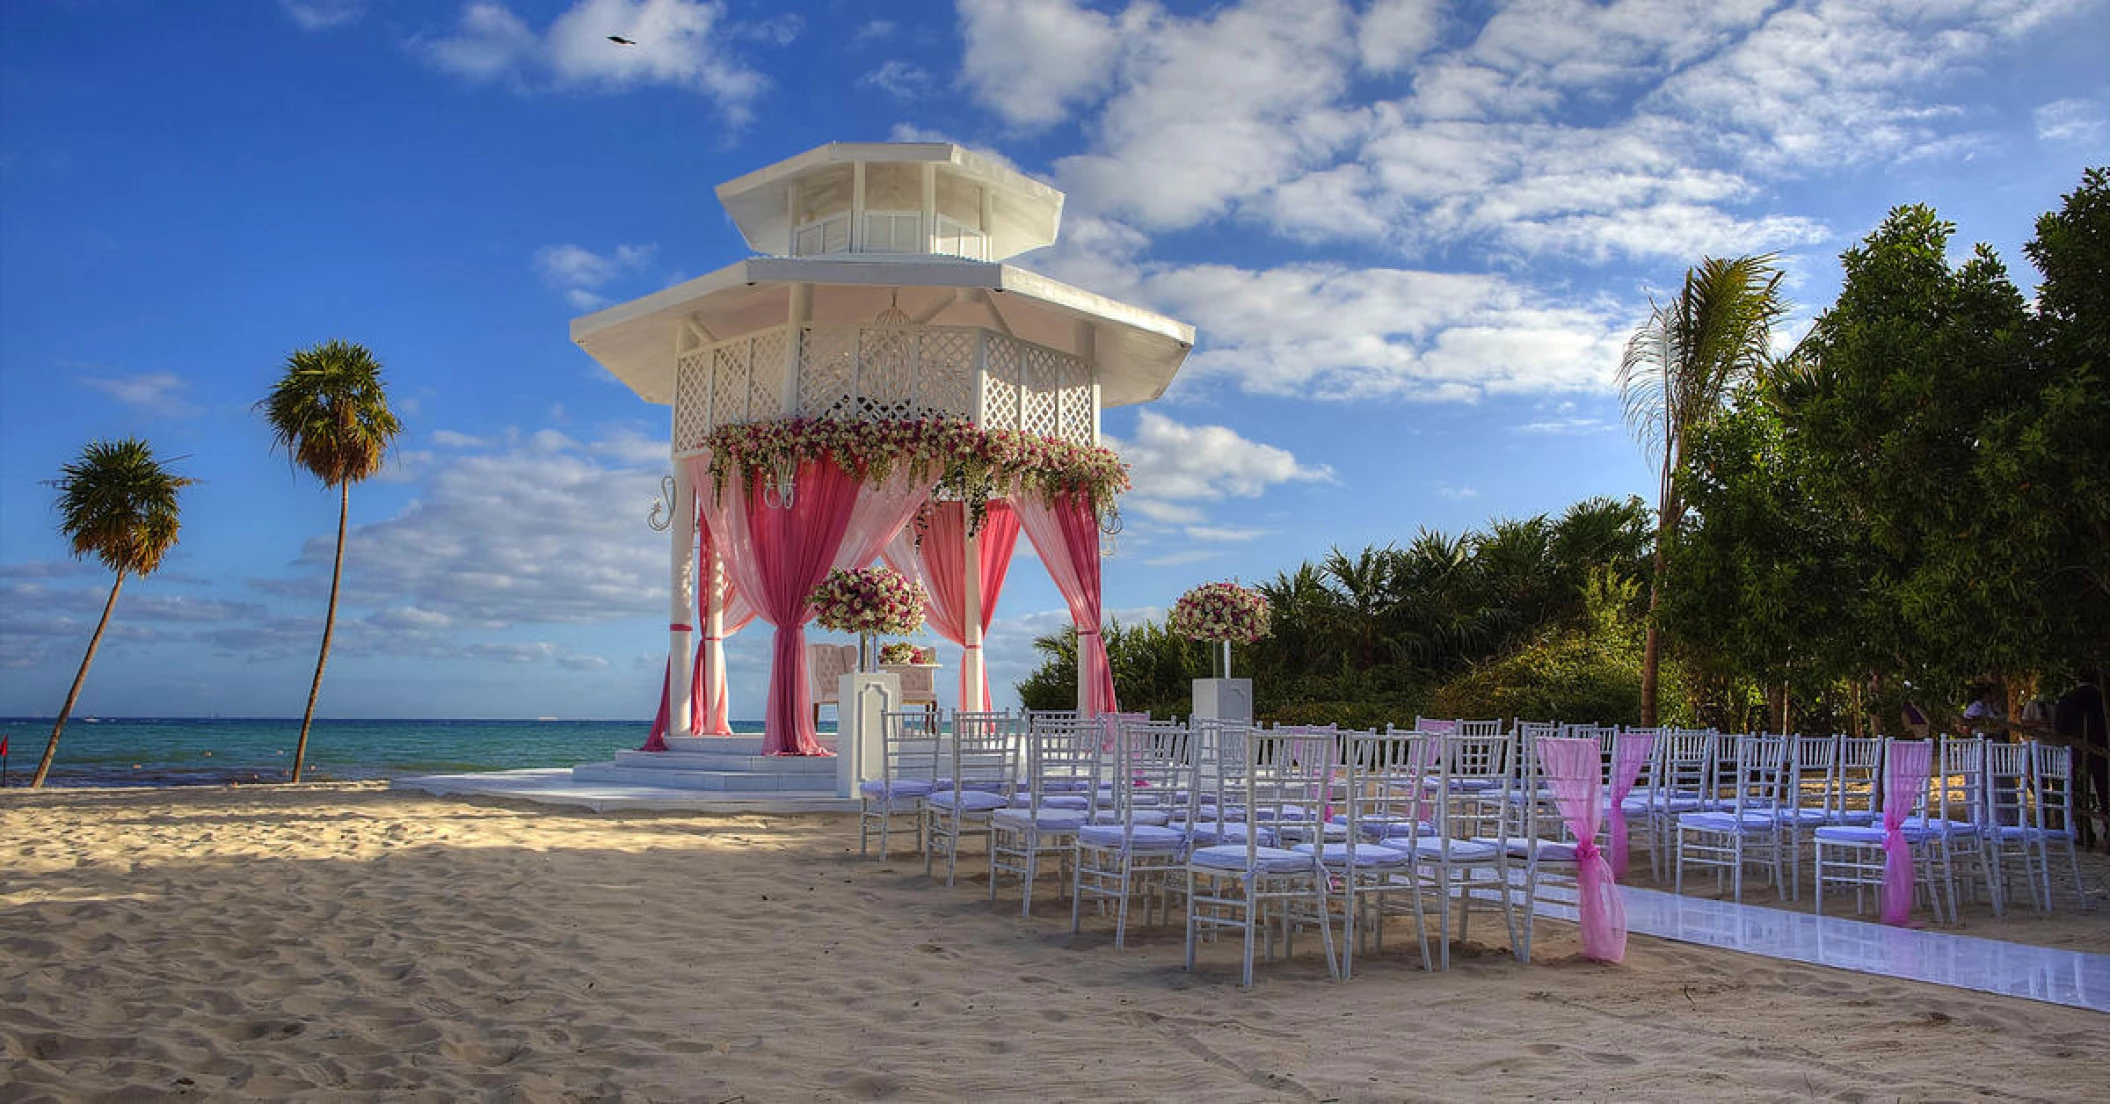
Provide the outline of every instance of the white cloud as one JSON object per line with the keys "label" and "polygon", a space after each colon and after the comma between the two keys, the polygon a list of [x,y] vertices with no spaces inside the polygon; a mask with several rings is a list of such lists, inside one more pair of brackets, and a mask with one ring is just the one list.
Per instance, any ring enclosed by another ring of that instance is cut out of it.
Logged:
{"label": "white cloud", "polygon": [[142,413],[164,417],[182,417],[197,413],[198,408],[183,398],[182,393],[189,384],[179,376],[166,371],[116,377],[80,377],[80,383]]}
{"label": "white cloud", "polygon": [[354,23],[364,15],[367,8],[366,0],[279,0],[280,7],[302,30],[312,32],[327,30]]}
{"label": "white cloud", "polygon": [[2110,137],[2110,116],[2103,103],[2080,99],[2064,99],[2039,106],[2033,113],[2037,137],[2042,141],[2101,147]]}
{"label": "white cloud", "polygon": [[1588,391],[1608,387],[1636,311],[1616,304],[1563,302],[1500,276],[1299,263],[1258,271],[1219,265],[1104,265],[1096,275],[1114,280],[1110,293],[1126,292],[1195,324],[1203,339],[1177,386],[1190,388],[1218,379],[1249,393],[1342,401],[1374,399],[1472,400],[1490,393]]}
{"label": "white cloud", "polygon": [[1091,103],[1106,89],[1123,36],[1114,19],[1066,0],[958,0],[963,47],[961,80],[972,95],[1010,124],[1024,128],[1043,127],[1063,120],[1072,105]]}
{"label": "white cloud", "polygon": [[1192,525],[1185,528],[1184,533],[1190,539],[1215,542],[1240,543],[1249,542],[1267,534],[1270,531],[1262,529]]}
{"label": "white cloud", "polygon": [[1436,495],[1454,501],[1461,501],[1479,496],[1478,490],[1468,485],[1456,486],[1446,483],[1437,483],[1436,488]]}
{"label": "white cloud", "polygon": [[1201,549],[1187,549],[1148,558],[1141,561],[1145,566],[1156,567],[1167,567],[1184,566],[1221,558],[1224,554],[1221,550]]}
{"label": "white cloud", "polygon": [[1363,17],[1357,31],[1357,45],[1363,67],[1380,72],[1395,71],[1416,58],[1435,42],[1441,29],[1440,5],[1432,0],[1375,0]]}
{"label": "white cloud", "polygon": [[1259,496],[1272,486],[1290,482],[1325,482],[1333,479],[1331,468],[1304,466],[1287,450],[1247,439],[1225,426],[1188,426],[1146,409],[1140,413],[1134,438],[1126,441],[1108,437],[1102,440],[1131,465],[1134,498],[1176,503]]}
{"label": "white cloud", "polygon": [[656,245],[619,244],[609,255],[598,254],[575,244],[565,243],[541,247],[533,256],[532,267],[539,278],[550,288],[561,291],[568,306],[582,312],[597,310],[610,301],[596,290],[623,276],[637,273],[650,264],[656,253]]}
{"label": "white cloud", "polygon": [[909,101],[920,99],[928,95],[934,87],[934,81],[930,73],[922,67],[900,59],[890,59],[859,79],[858,86],[876,88],[900,100]]}
{"label": "white cloud", "polygon": [[[495,630],[522,624],[598,622],[663,612],[667,593],[667,538],[644,523],[664,469],[664,452],[653,463],[601,463],[595,457],[630,454],[629,435],[585,443],[547,428],[530,434],[509,433],[504,445],[489,451],[453,455],[427,475],[423,494],[390,519],[354,527],[346,553],[347,601],[369,609],[412,607],[462,628]],[[327,574],[334,537],[310,539],[300,561],[310,572]]]}
{"label": "white cloud", "polygon": [[453,36],[413,42],[413,46],[431,65],[474,81],[488,81],[519,74],[532,63],[542,44],[529,26],[501,3],[481,2],[465,5]]}
{"label": "white cloud", "polygon": [[439,429],[431,432],[430,439],[436,446],[455,449],[484,447],[486,443],[484,439],[474,436],[447,429]]}
{"label": "white cloud", "polygon": [[1336,107],[1354,61],[1349,12],[1339,0],[1253,0],[1194,20],[1175,18],[1140,3],[1125,13],[1118,86],[1091,128],[1097,150],[1058,161],[1057,176],[1088,208],[1155,230],[1181,228],[1224,214],[1239,200],[1291,179],[1348,145],[1360,125],[1359,112]]}
{"label": "white cloud", "polygon": [[[1451,5],[1378,0],[1357,15],[1336,0],[1241,0],[1189,19],[1140,0],[1104,13],[1066,3],[1034,6],[1118,31],[1111,69],[1064,67],[1087,92],[1029,99],[1049,122],[1083,106],[1088,149],[1055,162],[1057,181],[1072,194],[1071,216],[1158,233],[1233,219],[1294,240],[1387,247],[1409,256],[1477,250],[1496,267],[1552,257],[1590,263],[1789,250],[1830,243],[1832,231],[1819,220],[1765,210],[1772,185],[1830,165],[1967,156],[1996,146],[1984,104],[1954,102],[1954,78],[2099,0],[1952,0],[1921,6],[1877,0],[1519,0],[1468,26]],[[1024,0],[961,0],[963,19],[975,32],[961,63],[989,74],[976,98],[1015,125],[1031,112],[1004,100],[1004,74],[1034,63],[976,57],[983,41],[1033,41]],[[2100,127],[2084,101],[2062,101],[2037,119],[2045,140],[2087,141]],[[1355,72],[1411,85],[1398,100],[1373,100]]]}
{"label": "white cloud", "polygon": [[[776,20],[746,28],[728,22],[725,4],[711,0],[578,0],[540,34],[501,2],[481,0],[466,5],[452,35],[414,39],[412,49],[437,68],[480,82],[506,80],[523,91],[541,88],[611,92],[646,86],[680,87],[706,96],[731,123],[744,123],[768,82],[762,74],[724,48],[730,38],[785,42],[798,33],[800,22]],[[611,41],[612,36],[627,39],[633,46]]]}

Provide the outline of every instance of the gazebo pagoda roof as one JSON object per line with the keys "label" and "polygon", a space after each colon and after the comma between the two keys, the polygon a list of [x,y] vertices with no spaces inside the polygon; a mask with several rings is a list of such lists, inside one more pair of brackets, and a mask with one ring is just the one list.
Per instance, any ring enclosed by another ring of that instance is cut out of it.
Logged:
{"label": "gazebo pagoda roof", "polygon": [[675,341],[687,327],[716,342],[784,323],[793,285],[811,285],[815,323],[869,323],[879,311],[894,306],[922,325],[982,325],[1053,349],[1082,354],[1080,324],[1087,329],[1103,408],[1150,401],[1162,395],[1193,345],[1195,330],[1187,324],[1010,265],[934,255],[910,257],[838,254],[816,257],[752,257],[662,291],[573,320],[571,339],[646,401],[671,405],[675,394]]}

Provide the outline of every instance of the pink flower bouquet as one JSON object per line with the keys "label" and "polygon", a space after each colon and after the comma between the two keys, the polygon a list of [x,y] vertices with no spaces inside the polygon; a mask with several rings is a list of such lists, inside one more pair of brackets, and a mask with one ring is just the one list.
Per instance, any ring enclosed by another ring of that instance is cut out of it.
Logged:
{"label": "pink flower bouquet", "polygon": [[1172,632],[1192,640],[1225,643],[1252,643],[1269,633],[1270,608],[1267,600],[1259,591],[1229,582],[1216,582],[1196,586],[1178,599],[1167,620],[1167,626]]}
{"label": "pink flower bouquet", "polygon": [[886,566],[849,569],[834,568],[808,598],[819,624],[826,629],[857,634],[861,636],[906,635],[920,630],[924,620],[924,596],[920,588]]}

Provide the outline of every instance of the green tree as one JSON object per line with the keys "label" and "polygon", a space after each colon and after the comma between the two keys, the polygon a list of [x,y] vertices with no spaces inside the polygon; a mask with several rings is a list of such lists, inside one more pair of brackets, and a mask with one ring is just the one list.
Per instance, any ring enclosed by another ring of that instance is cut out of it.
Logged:
{"label": "green tree", "polygon": [[274,446],[286,451],[291,461],[340,491],[340,510],[328,610],[320,651],[304,713],[291,775],[293,783],[301,782],[308,739],[332,638],[341,582],[351,485],[378,473],[401,426],[389,407],[380,364],[364,346],[333,340],[311,348],[296,350],[287,358],[281,378],[258,407],[263,410],[274,435]]}
{"label": "green tree", "polygon": [[1678,297],[1653,309],[1651,316],[1629,341],[1617,377],[1628,423],[1645,446],[1661,453],[1656,537],[1640,692],[1642,724],[1656,724],[1661,639],[1656,618],[1664,581],[1664,554],[1684,512],[1676,474],[1694,429],[1716,413],[1735,386],[1758,375],[1770,362],[1771,330],[1788,308],[1778,291],[1782,275],[1774,269],[1772,254],[1724,260],[1709,257],[1688,271]]}
{"label": "green tree", "polygon": [[1865,241],[1844,254],[1842,291],[1796,352],[1799,377],[1781,386],[1785,417],[1803,444],[1812,492],[1829,500],[1859,542],[1866,602],[1859,611],[1857,638],[1866,666],[1932,690],[1938,701],[1976,677],[2023,671],[2041,660],[2043,642],[2037,612],[2043,609],[2045,583],[2035,550],[2015,539],[2026,524],[2013,489],[1985,481],[1991,454],[2006,451],[1987,430],[2029,409],[2041,388],[2042,369],[2030,352],[2028,310],[1998,258],[1981,244],[1960,267],[1949,264],[1949,244],[1955,228],[1923,205],[1897,207]]}
{"label": "green tree", "polygon": [[1981,480],[2016,500],[2016,542],[2036,555],[2047,601],[2039,637],[2052,647],[2051,668],[2067,663],[2101,668],[2110,656],[2110,168],[2086,169],[2080,187],[2065,197],[2061,209],[2041,216],[2025,252],[2043,276],[2037,294],[2035,345],[2043,370],[2038,389],[2026,402],[1990,421],[1986,435],[1997,446],[1981,452]]}
{"label": "green tree", "polygon": [[180,528],[179,491],[195,481],[170,473],[154,456],[148,443],[132,437],[114,442],[90,442],[75,461],[64,466],[60,477],[49,484],[59,490],[60,527],[77,559],[93,554],[114,573],[113,583],[102,614],[31,781],[32,788],[42,788],[127,575],[149,576],[177,541]]}

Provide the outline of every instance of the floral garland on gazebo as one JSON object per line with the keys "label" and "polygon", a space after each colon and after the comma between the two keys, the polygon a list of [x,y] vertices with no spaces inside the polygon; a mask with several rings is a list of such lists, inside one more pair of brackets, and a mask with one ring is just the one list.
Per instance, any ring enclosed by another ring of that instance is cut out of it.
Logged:
{"label": "floral garland on gazebo", "polygon": [[762,478],[781,465],[829,458],[847,473],[875,482],[884,481],[901,465],[930,479],[939,495],[958,498],[969,506],[971,528],[978,531],[988,500],[1021,491],[1051,499],[1062,492],[1088,495],[1095,513],[1104,518],[1114,508],[1116,495],[1130,488],[1127,465],[1110,449],[1072,443],[1014,430],[984,429],[955,416],[928,416],[914,419],[864,420],[793,418],[718,426],[701,444],[710,451],[713,494],[719,494],[733,471]]}

